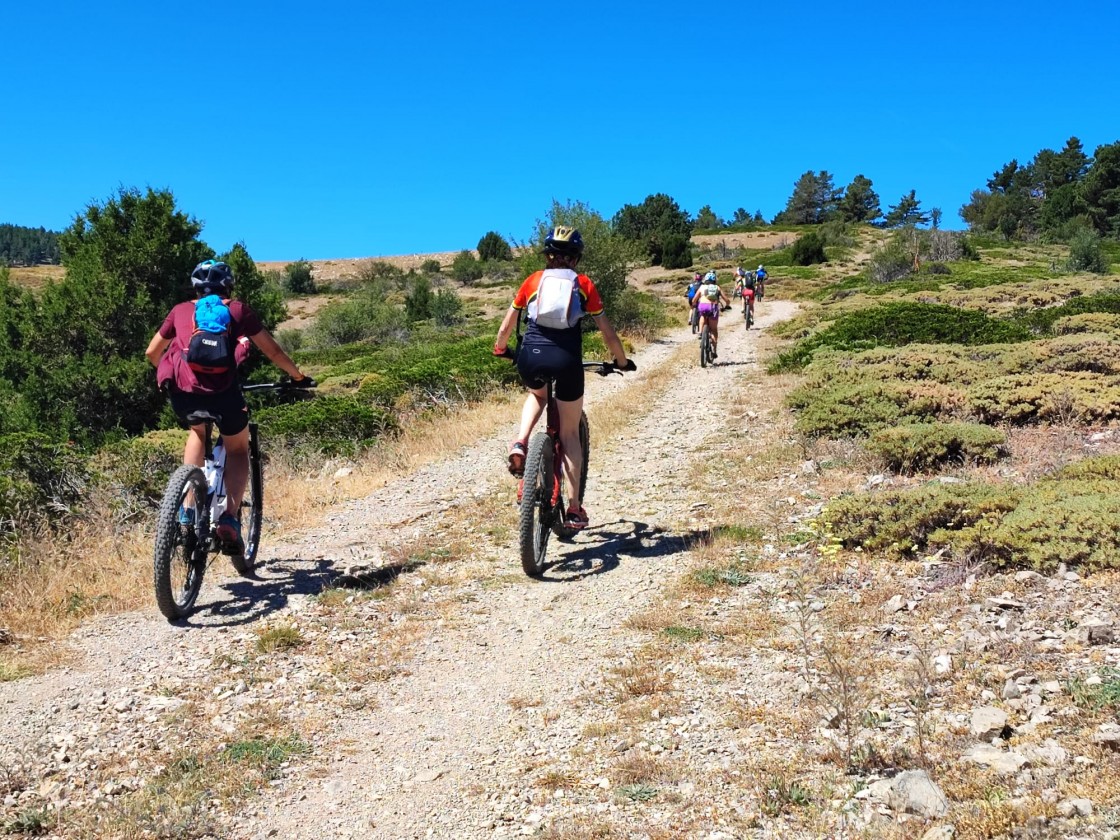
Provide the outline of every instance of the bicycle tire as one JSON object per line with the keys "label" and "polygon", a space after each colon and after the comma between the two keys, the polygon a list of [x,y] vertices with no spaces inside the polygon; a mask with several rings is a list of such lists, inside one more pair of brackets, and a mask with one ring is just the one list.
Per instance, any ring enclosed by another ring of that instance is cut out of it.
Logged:
{"label": "bicycle tire", "polygon": [[[157,605],[161,613],[170,621],[185,617],[194,605],[201,588],[206,566],[206,550],[209,527],[209,512],[207,508],[207,483],[203,471],[192,465],[182,465],[171,475],[162,500],[157,522],[157,530],[153,560],[153,581]],[[179,511],[185,496],[189,490],[194,492],[194,524],[189,526],[179,524]],[[180,587],[173,579],[181,571],[184,578]]]}
{"label": "bicycle tire", "polygon": [[[581,413],[579,432],[581,450],[583,457],[580,473],[580,483],[579,506],[582,507],[587,484],[590,442],[590,437],[588,421],[585,413]],[[564,524],[566,505],[563,480],[561,483],[561,492],[558,507],[553,518],[553,531],[561,540],[569,541],[575,537],[582,529],[568,527]]]}
{"label": "bicycle tire", "polygon": [[693,335],[697,334],[699,330],[699,325],[698,312],[694,307],[690,320]]}
{"label": "bicycle tire", "polygon": [[706,324],[702,329],[700,343],[700,359],[701,367],[706,368],[710,360],[710,337],[709,328]]}
{"label": "bicycle tire", "polygon": [[263,517],[263,474],[255,424],[250,426],[249,469],[249,481],[245,497],[242,502],[240,512],[241,521],[245,524],[244,545],[244,553],[230,555],[230,561],[236,571],[243,576],[250,576],[255,565],[259,548]]}
{"label": "bicycle tire", "polygon": [[552,515],[551,492],[553,483],[552,440],[546,433],[536,433],[530,441],[524,469],[519,527],[519,543],[522,567],[528,577],[539,578],[543,572]]}

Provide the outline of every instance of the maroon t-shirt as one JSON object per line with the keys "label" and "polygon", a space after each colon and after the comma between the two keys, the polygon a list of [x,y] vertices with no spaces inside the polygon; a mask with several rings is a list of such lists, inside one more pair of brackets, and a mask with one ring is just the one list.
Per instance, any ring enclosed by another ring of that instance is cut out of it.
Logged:
{"label": "maroon t-shirt", "polygon": [[[195,328],[194,315],[196,301],[187,301],[177,305],[172,309],[159,329],[159,334],[166,339],[170,339],[170,345],[160,360],[157,369],[157,382],[161,388],[165,382],[172,381],[177,390],[187,393],[218,393],[229,389],[236,383],[236,369],[220,374],[207,374],[192,370],[186,362],[184,354]],[[235,359],[238,364],[243,361],[247,351],[241,338],[250,338],[260,332],[263,328],[258,316],[248,305],[238,300],[231,300],[229,304],[231,319],[230,329],[233,338],[238,341]]]}

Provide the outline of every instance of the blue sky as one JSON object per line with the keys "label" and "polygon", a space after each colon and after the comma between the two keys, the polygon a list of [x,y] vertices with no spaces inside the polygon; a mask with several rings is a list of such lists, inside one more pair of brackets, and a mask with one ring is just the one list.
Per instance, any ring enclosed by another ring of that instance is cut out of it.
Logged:
{"label": "blue sky", "polygon": [[725,218],[741,206],[770,217],[783,208],[801,172],[826,169],[841,187],[859,173],[871,178],[885,208],[913,188],[926,209],[941,206],[947,226],[961,226],[957,211],[1002,163],[1081,137],[1087,152],[1120,139],[1119,4],[1112,0],[923,3],[837,2],[687,4],[646,2],[356,4],[337,2],[76,3],[64,0],[51,4],[7,4],[0,74],[5,88],[0,119],[0,222],[62,229],[88,202],[105,200],[120,186],[169,187],[183,210],[204,222],[203,238],[219,251],[242,239],[257,260],[383,255],[471,248],[488,229],[523,240],[555,200],[582,200],[607,217],[652,193],[667,192],[693,215],[706,203]]}

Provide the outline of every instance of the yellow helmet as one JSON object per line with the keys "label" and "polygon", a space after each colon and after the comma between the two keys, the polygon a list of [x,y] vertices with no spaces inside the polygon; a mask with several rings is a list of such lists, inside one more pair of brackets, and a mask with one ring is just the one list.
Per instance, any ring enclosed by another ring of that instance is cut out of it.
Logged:
{"label": "yellow helmet", "polygon": [[561,225],[551,229],[545,238],[543,251],[547,254],[551,253],[574,256],[582,256],[584,245],[580,232],[575,228]]}

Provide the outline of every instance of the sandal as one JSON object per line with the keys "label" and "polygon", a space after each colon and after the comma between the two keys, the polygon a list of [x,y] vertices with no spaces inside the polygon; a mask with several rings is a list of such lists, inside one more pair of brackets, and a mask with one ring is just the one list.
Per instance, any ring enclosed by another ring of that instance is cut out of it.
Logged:
{"label": "sandal", "polygon": [[582,530],[588,526],[589,520],[586,511],[581,507],[570,507],[565,515],[564,524],[565,527],[573,530]]}
{"label": "sandal", "polygon": [[526,444],[522,441],[516,441],[511,444],[508,456],[508,469],[511,474],[516,477],[521,477],[524,472],[524,467],[527,453]]}

